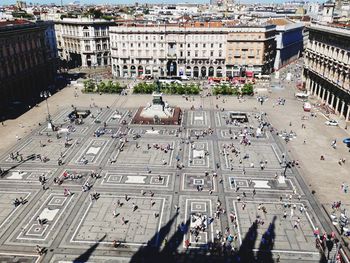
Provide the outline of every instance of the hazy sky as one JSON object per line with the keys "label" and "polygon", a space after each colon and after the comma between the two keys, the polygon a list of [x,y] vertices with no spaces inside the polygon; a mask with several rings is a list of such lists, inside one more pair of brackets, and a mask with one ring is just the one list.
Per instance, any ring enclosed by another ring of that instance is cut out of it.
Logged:
{"label": "hazy sky", "polygon": [[[80,1],[81,4],[94,4],[92,3],[99,4],[109,3],[114,4],[131,4],[136,2],[143,3],[198,3],[209,3],[209,0],[169,0],[135,0],[80,0]],[[254,0],[240,0],[241,4],[242,3],[257,3],[255,2],[264,3],[280,3],[285,1],[283,0],[264,0],[260,1]],[[32,2],[42,4],[47,4],[51,3],[60,4],[61,0],[26,0],[27,4],[28,3]],[[17,0],[0,0],[0,5],[4,5],[15,4]],[[75,0],[63,0],[63,4],[67,4],[74,1]],[[238,2],[239,0],[235,0]]]}

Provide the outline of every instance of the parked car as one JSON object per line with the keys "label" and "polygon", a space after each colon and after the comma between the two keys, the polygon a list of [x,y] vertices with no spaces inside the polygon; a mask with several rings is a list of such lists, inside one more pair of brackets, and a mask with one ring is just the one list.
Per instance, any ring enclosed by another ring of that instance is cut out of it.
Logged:
{"label": "parked car", "polygon": [[334,120],[329,120],[324,123],[328,126],[338,126],[339,125],[338,121]]}

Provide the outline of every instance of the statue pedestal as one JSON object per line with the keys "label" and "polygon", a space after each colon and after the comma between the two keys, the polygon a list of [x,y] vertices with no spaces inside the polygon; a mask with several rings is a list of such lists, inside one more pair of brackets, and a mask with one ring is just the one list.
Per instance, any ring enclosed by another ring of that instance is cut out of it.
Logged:
{"label": "statue pedestal", "polygon": [[153,92],[152,97],[153,95],[152,104],[145,107],[141,107],[136,114],[132,122],[134,124],[156,124],[179,125],[181,121],[181,109],[177,107],[175,108],[169,107],[167,103],[164,102],[162,98],[162,94],[158,92]]}

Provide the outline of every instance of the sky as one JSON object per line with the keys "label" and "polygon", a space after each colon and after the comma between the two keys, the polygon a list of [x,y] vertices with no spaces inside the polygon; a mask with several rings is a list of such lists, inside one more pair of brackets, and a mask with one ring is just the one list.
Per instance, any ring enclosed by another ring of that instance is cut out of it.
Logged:
{"label": "sky", "polygon": [[[209,0],[169,0],[171,1],[163,0],[80,0],[81,5],[82,4],[102,4],[106,3],[115,4],[132,4],[136,2],[141,3],[186,3],[184,2],[191,3],[209,3]],[[277,3],[286,2],[283,0],[259,0],[261,1],[255,0],[240,0],[240,2],[241,3]],[[34,2],[34,3],[45,4],[55,3],[56,4],[60,4],[60,0],[26,0],[27,3]],[[15,4],[17,0],[0,0],[0,5],[4,5]],[[74,1],[75,0],[63,0],[63,4],[67,4]],[[239,0],[235,0],[238,2]]]}

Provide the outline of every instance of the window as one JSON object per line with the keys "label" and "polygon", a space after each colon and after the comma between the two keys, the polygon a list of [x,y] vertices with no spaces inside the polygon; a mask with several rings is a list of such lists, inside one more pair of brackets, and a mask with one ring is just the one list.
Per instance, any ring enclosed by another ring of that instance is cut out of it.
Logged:
{"label": "window", "polygon": [[180,51],[180,57],[183,57],[183,51]]}
{"label": "window", "polygon": [[195,51],[195,57],[198,57],[198,51]]}
{"label": "window", "polygon": [[141,45],[142,44],[138,43],[138,47],[141,47]]}
{"label": "window", "polygon": [[203,45],[203,48],[207,47],[206,46],[205,42]]}
{"label": "window", "polygon": [[181,42],[180,47],[181,48],[183,48],[183,44]]}
{"label": "window", "polygon": [[198,48],[198,43],[197,44],[196,42],[195,47]]}
{"label": "window", "polygon": [[132,44],[131,42],[130,47],[133,47],[133,43]]}
{"label": "window", "polygon": [[222,44],[220,42],[219,47],[220,48],[222,48]]}
{"label": "window", "polygon": [[89,32],[85,32],[83,33],[84,37],[89,37]]}
{"label": "window", "polygon": [[222,55],[222,51],[219,51],[219,57],[223,56]]}
{"label": "window", "polygon": [[210,51],[210,55],[211,57],[214,56],[214,51]]}
{"label": "window", "polygon": [[214,46],[213,42],[212,44],[211,42],[211,48],[215,47]]}
{"label": "window", "polygon": [[190,47],[190,43],[189,42],[187,46],[188,46],[189,49]]}
{"label": "window", "polygon": [[187,54],[187,56],[190,56],[190,51],[188,51]]}

